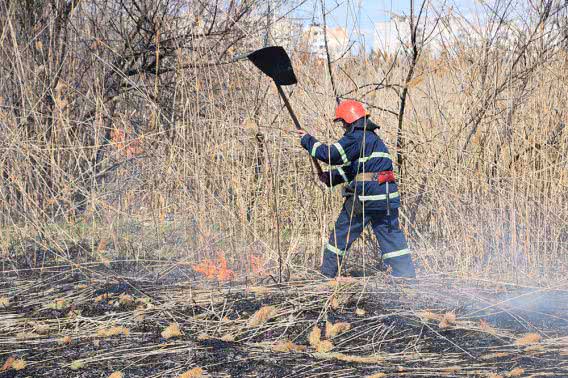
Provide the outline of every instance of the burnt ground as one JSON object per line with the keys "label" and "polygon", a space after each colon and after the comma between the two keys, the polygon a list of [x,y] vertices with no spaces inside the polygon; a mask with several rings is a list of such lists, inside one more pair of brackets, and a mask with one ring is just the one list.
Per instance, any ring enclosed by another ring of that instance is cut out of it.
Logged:
{"label": "burnt ground", "polygon": [[[115,371],[121,371],[125,377],[175,377],[192,368],[200,367],[208,377],[362,377],[383,373],[387,376],[433,377],[448,376],[531,376],[568,377],[568,293],[565,285],[554,288],[527,288],[445,277],[421,277],[418,283],[393,282],[383,275],[329,282],[297,279],[285,284],[218,283],[199,280],[195,273],[172,263],[158,266],[130,266],[117,262],[108,267],[88,262],[73,266],[47,261],[44,255],[16,262],[16,267],[5,266],[0,278],[0,336],[0,368],[10,357],[26,361],[26,367],[20,370],[5,365],[0,377],[106,377]],[[324,340],[330,340],[333,350],[317,350],[317,344],[309,343],[309,333],[318,326]],[[325,337],[326,321],[329,325],[344,321],[350,329],[334,337]],[[182,334],[166,339],[162,333],[172,322],[179,325]],[[268,308],[274,310],[264,319],[251,323],[258,310]],[[116,334],[103,334],[113,326]],[[43,269],[33,268],[38,261]]]}

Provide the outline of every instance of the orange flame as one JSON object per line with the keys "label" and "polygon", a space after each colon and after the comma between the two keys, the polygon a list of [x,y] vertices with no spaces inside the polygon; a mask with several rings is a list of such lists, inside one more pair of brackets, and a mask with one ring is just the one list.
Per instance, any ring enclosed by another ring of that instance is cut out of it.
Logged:
{"label": "orange flame", "polygon": [[111,141],[122,154],[129,158],[137,156],[143,153],[144,151],[142,144],[141,138],[136,138],[131,140],[127,142],[128,135],[125,130],[114,128],[111,132]]}
{"label": "orange flame", "polygon": [[261,275],[261,276],[265,274],[264,269],[265,261],[262,257],[250,254],[250,263],[251,269],[254,274]]}
{"label": "orange flame", "polygon": [[234,279],[235,274],[233,270],[229,269],[226,259],[221,253],[216,260],[206,259],[199,263],[191,266],[195,271],[204,275],[208,279],[217,279],[220,281],[229,281]]}

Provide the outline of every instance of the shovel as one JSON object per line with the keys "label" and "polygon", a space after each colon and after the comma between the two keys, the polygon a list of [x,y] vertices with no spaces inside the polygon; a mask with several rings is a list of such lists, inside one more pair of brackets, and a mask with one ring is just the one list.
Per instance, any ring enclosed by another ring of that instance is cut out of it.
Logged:
{"label": "shovel", "polygon": [[[280,46],[271,46],[254,51],[247,56],[252,63],[266,75],[273,79],[279,94],[283,101],[290,115],[295,126],[298,130],[302,129],[300,124],[293,110],[285,93],[282,88],[283,85],[292,85],[297,83],[297,79],[294,73],[291,61],[285,50]],[[323,172],[319,162],[312,156],[312,160],[319,176]]]}

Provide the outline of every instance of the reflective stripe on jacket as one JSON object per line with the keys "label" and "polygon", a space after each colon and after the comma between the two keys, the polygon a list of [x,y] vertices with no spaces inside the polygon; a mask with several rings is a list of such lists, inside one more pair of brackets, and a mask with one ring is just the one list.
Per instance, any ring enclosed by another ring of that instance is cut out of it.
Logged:
{"label": "reflective stripe on jacket", "polygon": [[[386,146],[382,140],[374,131],[379,126],[364,118],[355,122],[339,141],[330,145],[323,144],[314,137],[308,134],[301,138],[301,145],[315,158],[330,165],[340,166],[330,171],[332,185],[346,183],[357,192],[361,201],[365,204],[365,210],[386,210],[386,195],[387,185],[383,183],[364,181],[351,182],[357,174],[365,172],[377,172],[393,170],[392,159]],[[400,198],[397,183],[388,184],[390,208],[396,208],[400,207]]]}

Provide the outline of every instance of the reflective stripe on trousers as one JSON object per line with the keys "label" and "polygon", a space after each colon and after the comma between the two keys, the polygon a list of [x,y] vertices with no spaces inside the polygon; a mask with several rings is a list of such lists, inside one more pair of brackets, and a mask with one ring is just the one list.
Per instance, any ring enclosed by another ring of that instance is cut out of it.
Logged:
{"label": "reflective stripe on trousers", "polygon": [[362,232],[365,226],[370,223],[377,238],[384,263],[392,268],[392,274],[395,276],[408,277],[414,277],[415,273],[414,266],[410,254],[405,236],[399,226],[398,217],[398,208],[391,209],[391,213],[388,217],[385,211],[376,211],[366,213],[364,218],[361,216],[350,216],[344,206],[339,215],[334,228],[331,234],[324,253],[324,261],[322,267],[322,273],[329,277],[336,276],[338,269],[338,263],[341,262],[342,258]]}

